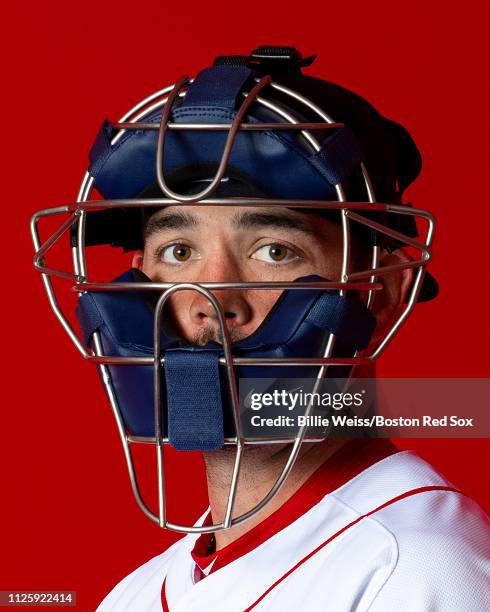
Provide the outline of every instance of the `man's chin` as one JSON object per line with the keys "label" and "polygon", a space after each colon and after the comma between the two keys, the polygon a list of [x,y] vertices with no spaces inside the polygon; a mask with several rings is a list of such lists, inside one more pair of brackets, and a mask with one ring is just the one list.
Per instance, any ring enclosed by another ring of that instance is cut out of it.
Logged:
{"label": "man's chin", "polygon": [[[260,444],[246,445],[242,454],[242,459],[245,460],[254,457],[254,458],[269,459],[282,452],[286,447],[290,447],[292,443],[290,444],[270,444]],[[210,451],[204,451],[203,454],[205,461],[222,460],[234,460],[237,451],[235,445],[231,444],[223,447],[222,449]]]}

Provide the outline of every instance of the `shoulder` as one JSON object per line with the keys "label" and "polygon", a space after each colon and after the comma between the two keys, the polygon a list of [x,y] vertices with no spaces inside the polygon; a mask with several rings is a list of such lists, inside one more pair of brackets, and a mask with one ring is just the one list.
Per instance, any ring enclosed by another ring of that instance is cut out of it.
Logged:
{"label": "shoulder", "polygon": [[104,599],[96,610],[102,612],[126,610],[161,610],[161,587],[169,564],[176,553],[181,546],[182,540],[178,540],[163,553],[152,558],[137,568],[117,584]]}
{"label": "shoulder", "polygon": [[[365,519],[384,531],[391,539],[395,561],[372,603],[371,612],[379,612],[398,608],[410,611],[428,610],[476,612],[486,610],[489,596],[490,570],[490,521],[477,503],[458,491],[442,489],[452,485],[431,466],[414,453],[399,453],[373,466],[364,477],[337,492],[340,497],[360,514],[366,514],[375,507],[380,508]],[[389,496],[378,494],[384,486],[390,491]]]}
{"label": "shoulder", "polygon": [[445,491],[429,491],[398,502],[399,508],[389,507],[372,520],[377,520],[393,533],[397,548],[397,561],[393,571],[380,591],[371,610],[385,610],[397,606],[410,610],[432,609],[436,610],[473,612],[487,610],[490,593],[490,525],[487,517],[475,502],[460,493]]}

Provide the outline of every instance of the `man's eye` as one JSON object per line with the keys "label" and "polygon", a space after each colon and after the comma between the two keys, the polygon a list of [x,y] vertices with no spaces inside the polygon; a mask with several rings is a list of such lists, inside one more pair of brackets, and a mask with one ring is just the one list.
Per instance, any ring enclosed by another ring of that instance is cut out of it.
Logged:
{"label": "man's eye", "polygon": [[192,248],[186,245],[182,244],[174,244],[166,247],[160,252],[159,256],[162,261],[169,264],[177,264],[185,262],[191,259],[195,259],[197,254]]}
{"label": "man's eye", "polygon": [[251,256],[251,258],[270,263],[288,263],[298,258],[298,255],[291,249],[282,244],[276,243],[265,245],[256,250]]}

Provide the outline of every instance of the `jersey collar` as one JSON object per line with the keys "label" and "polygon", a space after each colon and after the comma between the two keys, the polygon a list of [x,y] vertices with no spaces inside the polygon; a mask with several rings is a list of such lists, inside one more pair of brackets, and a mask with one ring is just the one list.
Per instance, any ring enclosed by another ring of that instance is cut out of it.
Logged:
{"label": "jersey collar", "polygon": [[[279,508],[255,527],[222,549],[216,552],[209,552],[212,533],[202,534],[196,541],[191,553],[196,566],[194,576],[195,582],[214,572],[251,551],[299,518],[324,498],[329,493],[335,490],[372,465],[399,451],[389,440],[381,439],[360,440],[356,439],[348,442],[318,468],[300,488]],[[212,524],[211,513],[207,514],[204,525]]]}

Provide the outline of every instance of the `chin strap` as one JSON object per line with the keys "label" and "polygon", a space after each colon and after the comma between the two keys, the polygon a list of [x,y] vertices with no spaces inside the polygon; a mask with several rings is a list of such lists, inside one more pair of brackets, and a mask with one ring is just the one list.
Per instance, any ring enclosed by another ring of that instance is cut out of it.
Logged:
{"label": "chin strap", "polygon": [[216,351],[175,349],[165,352],[165,375],[167,387],[168,433],[170,443],[176,450],[216,450],[222,448],[224,444],[223,411],[222,405],[219,372],[219,353]]}

